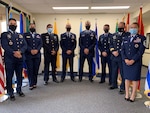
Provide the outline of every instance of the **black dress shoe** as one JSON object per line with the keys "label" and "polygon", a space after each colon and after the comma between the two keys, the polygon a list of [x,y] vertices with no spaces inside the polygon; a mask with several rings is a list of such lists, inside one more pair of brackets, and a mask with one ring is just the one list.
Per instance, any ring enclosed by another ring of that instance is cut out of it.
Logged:
{"label": "black dress shoe", "polygon": [[79,82],[82,82],[82,76],[79,76]]}
{"label": "black dress shoe", "polygon": [[61,81],[59,82],[64,82],[65,78],[61,78]]}
{"label": "black dress shoe", "polygon": [[125,90],[121,89],[120,88],[119,94],[125,94]]}
{"label": "black dress shoe", "polygon": [[24,97],[25,95],[22,91],[21,92],[17,92],[17,93],[20,97]]}
{"label": "black dress shoe", "polygon": [[111,90],[116,89],[118,88],[116,87],[111,86],[109,89]]}
{"label": "black dress shoe", "polygon": [[60,82],[56,79],[54,80],[53,81],[53,82],[58,83]]}
{"label": "black dress shoe", "polygon": [[15,97],[16,96],[12,95],[9,97],[11,101],[15,101]]}
{"label": "black dress shoe", "polygon": [[48,81],[46,81],[45,80],[44,85],[48,85]]}
{"label": "black dress shoe", "polygon": [[91,82],[95,81],[93,79],[93,77],[89,77],[89,81]]}
{"label": "black dress shoe", "polygon": [[28,90],[33,90],[35,88],[32,86],[28,88],[30,89]]}
{"label": "black dress shoe", "polygon": [[76,82],[74,76],[71,76],[71,80],[74,82]]}
{"label": "black dress shoe", "polygon": [[105,83],[105,81],[101,81],[99,82],[100,84]]}
{"label": "black dress shoe", "polygon": [[37,88],[37,86],[35,85],[33,85],[33,88]]}

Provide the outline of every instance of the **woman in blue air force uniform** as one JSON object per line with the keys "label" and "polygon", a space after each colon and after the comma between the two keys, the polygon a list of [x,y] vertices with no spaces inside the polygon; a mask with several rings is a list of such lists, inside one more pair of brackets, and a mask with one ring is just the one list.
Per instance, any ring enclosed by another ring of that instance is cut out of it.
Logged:
{"label": "woman in blue air force uniform", "polygon": [[[131,24],[130,28],[129,32],[130,30],[131,35],[125,38],[122,44],[122,51],[121,51],[123,62],[123,71],[125,79],[125,89],[126,93],[125,96],[125,100],[132,102],[134,102],[134,101],[136,94],[138,83],[139,79],[140,81],[141,75],[142,58],[142,56],[144,52],[145,48],[144,44],[146,39],[145,36],[139,35],[138,33],[139,27],[138,23],[135,23]],[[129,88],[131,81],[133,85],[132,88],[132,92],[129,99]]]}

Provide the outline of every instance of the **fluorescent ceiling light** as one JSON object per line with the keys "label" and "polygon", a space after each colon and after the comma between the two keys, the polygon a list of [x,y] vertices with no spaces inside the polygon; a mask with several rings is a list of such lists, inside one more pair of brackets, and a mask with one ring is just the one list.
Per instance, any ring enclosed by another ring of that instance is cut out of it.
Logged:
{"label": "fluorescent ceiling light", "polygon": [[72,10],[76,9],[74,10],[83,9],[89,9],[89,7],[52,7],[53,9],[58,10],[67,10],[74,9]]}
{"label": "fluorescent ceiling light", "polygon": [[99,7],[91,7],[91,9],[127,9],[131,6],[101,6]]}

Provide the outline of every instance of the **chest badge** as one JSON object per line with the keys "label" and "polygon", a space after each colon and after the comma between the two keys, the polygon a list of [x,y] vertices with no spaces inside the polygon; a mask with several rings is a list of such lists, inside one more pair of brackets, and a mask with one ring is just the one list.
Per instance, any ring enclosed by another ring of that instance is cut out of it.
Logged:
{"label": "chest badge", "polygon": [[135,44],[135,48],[138,48],[140,46],[137,44]]}

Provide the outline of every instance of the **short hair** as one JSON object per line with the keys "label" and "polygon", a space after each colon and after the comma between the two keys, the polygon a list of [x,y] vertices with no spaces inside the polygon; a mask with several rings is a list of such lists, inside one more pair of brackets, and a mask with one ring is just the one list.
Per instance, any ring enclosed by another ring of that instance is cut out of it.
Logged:
{"label": "short hair", "polygon": [[50,26],[52,26],[52,24],[48,24],[47,27],[48,28]]}
{"label": "short hair", "polygon": [[108,24],[103,25],[109,27],[109,24]]}
{"label": "short hair", "polygon": [[125,22],[120,22],[121,25],[122,23],[125,27]]}
{"label": "short hair", "polygon": [[131,23],[137,25],[138,29],[139,28],[139,24],[136,22]]}
{"label": "short hair", "polygon": [[8,22],[9,21],[10,22],[12,20],[16,22],[16,19],[14,18],[9,18]]}

